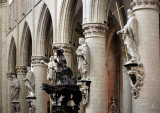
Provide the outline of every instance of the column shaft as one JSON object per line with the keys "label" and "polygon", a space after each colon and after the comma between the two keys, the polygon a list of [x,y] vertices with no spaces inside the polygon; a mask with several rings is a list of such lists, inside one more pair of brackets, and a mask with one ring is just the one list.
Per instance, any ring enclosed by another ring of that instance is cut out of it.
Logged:
{"label": "column shaft", "polygon": [[47,113],[47,95],[45,91],[43,90],[42,90],[41,86],[42,88],[42,83],[45,83],[46,82],[47,70],[47,66],[40,62],[42,61],[42,60],[46,62],[47,62],[47,58],[45,57],[34,57],[36,56],[32,57],[33,72],[35,77],[35,93],[36,97],[35,104],[35,113]]}
{"label": "column shaft", "polygon": [[139,99],[133,99],[133,106],[132,113],[159,113],[160,111],[160,95],[159,97],[160,91],[160,74],[159,76],[160,70],[160,63],[159,57],[160,59],[159,52],[159,9],[157,5],[158,5],[157,2],[159,1],[153,0],[155,1],[146,0],[146,2],[140,2],[138,5],[136,1],[134,7],[133,5],[133,9],[138,22],[138,36],[139,40],[138,49],[140,57],[140,59],[143,65],[144,69],[144,77],[143,86],[141,87],[140,94],[138,98]]}
{"label": "column shaft", "polygon": [[90,88],[90,94],[89,103],[86,109],[86,113],[106,113],[106,52],[105,48],[106,40],[105,38],[106,34],[106,26],[102,24],[87,24],[83,26],[85,36],[86,40],[87,45],[88,43],[90,54],[90,65],[89,63],[90,69],[88,73],[89,76],[91,81],[92,81]]}

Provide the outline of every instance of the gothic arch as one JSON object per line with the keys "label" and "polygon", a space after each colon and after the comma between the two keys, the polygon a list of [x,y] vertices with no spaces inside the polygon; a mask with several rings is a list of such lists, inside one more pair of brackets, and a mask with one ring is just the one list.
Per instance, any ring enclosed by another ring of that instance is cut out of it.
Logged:
{"label": "gothic arch", "polygon": [[73,26],[74,17],[75,11],[77,4],[77,0],[72,0],[68,1],[66,0],[62,2],[61,7],[60,14],[60,18],[58,26],[58,30],[59,32],[58,36],[59,36],[57,40],[55,41],[59,43],[60,42],[66,43],[70,43],[71,41]]}
{"label": "gothic arch", "polygon": [[18,65],[23,66],[30,66],[32,53],[32,38],[30,29],[27,22],[25,22],[24,25],[21,39],[20,44],[20,64]]}
{"label": "gothic arch", "polygon": [[49,56],[49,52],[51,49],[51,47],[47,45],[51,45],[52,44],[53,36],[53,30],[52,21],[51,14],[46,4],[44,4],[42,8],[41,13],[39,18],[38,27],[37,36],[36,45],[37,49],[36,47],[37,50],[36,53],[37,51],[36,55],[43,56]]}
{"label": "gothic arch", "polygon": [[8,61],[8,73],[15,73],[16,71],[15,72],[16,60],[16,45],[13,37],[12,36],[9,48]]}

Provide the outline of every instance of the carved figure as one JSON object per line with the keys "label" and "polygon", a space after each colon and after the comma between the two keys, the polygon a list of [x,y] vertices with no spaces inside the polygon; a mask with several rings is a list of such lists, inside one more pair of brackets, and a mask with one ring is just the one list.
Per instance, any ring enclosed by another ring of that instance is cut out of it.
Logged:
{"label": "carved figure", "polygon": [[55,79],[57,68],[57,62],[56,64],[55,59],[57,59],[56,51],[55,53],[54,51],[54,56],[51,56],[50,59],[49,63],[44,63],[46,62],[42,61],[44,64],[48,66],[47,75],[47,80],[49,80],[52,85],[55,81]]}
{"label": "carved figure", "polygon": [[13,80],[12,81],[10,85],[11,91],[12,102],[14,102],[18,101],[19,96],[20,86],[19,82],[16,76],[17,75],[12,75]]}
{"label": "carved figure", "polygon": [[27,72],[26,76],[24,80],[25,82],[25,86],[27,87],[28,91],[28,96],[26,97],[35,97],[35,80],[33,72],[32,72],[30,67],[27,67]]}
{"label": "carved figure", "polygon": [[137,48],[138,44],[138,40],[137,33],[136,28],[137,30],[137,20],[134,15],[133,11],[130,9],[128,9],[127,12],[128,16],[128,20],[127,23],[122,30],[118,31],[117,34],[123,34],[125,39],[124,40],[124,44],[126,45],[128,54],[131,55],[131,62],[135,62],[139,60],[139,56]]}
{"label": "carved figure", "polygon": [[89,65],[89,48],[87,44],[85,43],[85,39],[83,38],[79,38],[79,46],[77,50],[76,49],[77,59],[78,65],[78,69],[80,72],[82,79],[83,80],[89,80],[89,76],[88,78],[87,73]]}

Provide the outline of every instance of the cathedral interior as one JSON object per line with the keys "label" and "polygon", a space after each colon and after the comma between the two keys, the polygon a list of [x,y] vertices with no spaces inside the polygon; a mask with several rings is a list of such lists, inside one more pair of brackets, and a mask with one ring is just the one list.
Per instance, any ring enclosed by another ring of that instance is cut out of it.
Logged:
{"label": "cathedral interior", "polygon": [[[51,113],[53,104],[54,103],[50,96],[42,88],[42,83],[54,84],[53,79],[55,79],[53,73],[57,73],[57,62],[61,62],[61,56],[58,56],[54,48],[60,48],[63,52],[66,63],[62,64],[64,69],[64,64],[72,70],[72,78],[75,78],[82,94],[82,100],[79,107],[78,113],[160,113],[160,63],[159,12],[160,0],[0,0],[0,113]],[[73,101],[66,104],[69,105],[74,105]],[[84,87],[81,85],[85,83]]]}

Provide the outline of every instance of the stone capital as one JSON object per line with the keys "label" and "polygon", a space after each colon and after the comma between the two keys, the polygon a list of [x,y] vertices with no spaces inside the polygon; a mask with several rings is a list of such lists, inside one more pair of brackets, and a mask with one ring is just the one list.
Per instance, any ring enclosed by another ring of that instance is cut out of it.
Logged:
{"label": "stone capital", "polygon": [[[151,8],[158,9],[158,8],[160,4],[159,0],[133,0],[132,4],[131,2],[131,7],[134,9],[143,8]],[[149,5],[148,6],[148,7],[145,6]],[[156,6],[158,7],[155,7]],[[134,7],[135,7],[136,8],[134,8]]]}
{"label": "stone capital", "polygon": [[36,65],[43,65],[45,64],[41,61],[48,62],[48,58],[44,56],[32,56],[31,60],[31,64],[32,62],[33,66]]}
{"label": "stone capital", "polygon": [[84,24],[83,27],[84,32],[83,33],[85,36],[85,38],[92,38],[96,37],[105,38],[106,36],[106,31],[108,28],[105,24],[97,23],[86,23],[88,24]]}
{"label": "stone capital", "polygon": [[23,74],[22,75],[27,73],[27,66],[16,66],[16,71],[17,75]]}
{"label": "stone capital", "polygon": [[69,53],[73,52],[72,51],[72,45],[71,44],[63,43],[55,43],[57,44],[53,44],[52,47],[54,47],[54,46],[64,50],[64,54]]}

